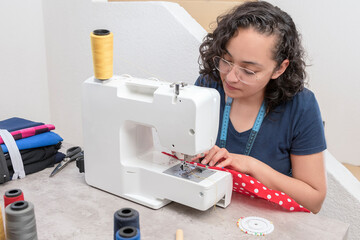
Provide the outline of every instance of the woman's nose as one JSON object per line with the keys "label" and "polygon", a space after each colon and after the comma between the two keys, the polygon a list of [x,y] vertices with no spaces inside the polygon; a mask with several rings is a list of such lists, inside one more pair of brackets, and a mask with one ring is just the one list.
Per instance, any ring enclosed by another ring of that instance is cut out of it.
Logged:
{"label": "woman's nose", "polygon": [[235,67],[233,67],[230,72],[226,75],[226,80],[229,82],[234,82],[234,83],[239,81],[239,80],[237,76]]}

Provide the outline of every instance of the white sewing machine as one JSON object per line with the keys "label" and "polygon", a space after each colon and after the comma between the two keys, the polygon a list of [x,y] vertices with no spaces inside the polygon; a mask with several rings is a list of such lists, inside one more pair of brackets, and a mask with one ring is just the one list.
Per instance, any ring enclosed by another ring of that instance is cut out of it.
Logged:
{"label": "white sewing machine", "polygon": [[93,77],[86,80],[83,84],[83,127],[85,162],[85,179],[88,184],[119,196],[155,209],[159,208],[173,201],[201,210],[206,210],[216,204],[224,208],[229,205],[232,193],[232,178],[230,173],[212,170],[182,163],[178,160],[162,153],[162,151],[169,153],[174,152],[183,154],[187,157],[201,153],[213,147],[216,141],[219,117],[219,104],[220,98],[217,90],[182,84],[174,84],[147,79],[140,79],[127,76],[115,76],[105,81],[99,81]]}

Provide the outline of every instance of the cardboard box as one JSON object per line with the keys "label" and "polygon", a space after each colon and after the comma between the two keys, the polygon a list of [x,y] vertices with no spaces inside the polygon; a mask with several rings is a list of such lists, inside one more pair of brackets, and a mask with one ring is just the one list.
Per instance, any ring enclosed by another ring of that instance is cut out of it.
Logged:
{"label": "cardboard box", "polygon": [[[224,1],[214,0],[204,0],[200,1],[188,0],[167,0],[170,2],[175,2],[182,6],[207,32],[212,32],[216,25],[216,18],[220,15],[231,9],[236,6],[250,0],[228,0]],[[113,2],[118,1],[137,1],[135,0],[108,0]],[[148,0],[151,1],[162,1],[160,0]]]}

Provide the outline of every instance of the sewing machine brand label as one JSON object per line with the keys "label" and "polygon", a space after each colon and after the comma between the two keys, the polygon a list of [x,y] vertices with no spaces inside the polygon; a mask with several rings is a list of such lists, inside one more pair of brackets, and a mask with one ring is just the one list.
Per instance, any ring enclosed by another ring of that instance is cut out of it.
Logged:
{"label": "sewing machine brand label", "polygon": [[198,183],[215,173],[215,171],[205,168],[188,164],[184,164],[180,163],[180,164],[174,166],[164,171],[163,173],[178,177],[192,181]]}

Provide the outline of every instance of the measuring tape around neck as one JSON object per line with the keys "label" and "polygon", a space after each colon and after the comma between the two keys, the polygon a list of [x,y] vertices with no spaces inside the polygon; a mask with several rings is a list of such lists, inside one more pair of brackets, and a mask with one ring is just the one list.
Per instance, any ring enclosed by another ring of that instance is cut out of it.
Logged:
{"label": "measuring tape around neck", "polygon": [[[265,116],[266,110],[265,101],[263,101],[252,129],[248,140],[246,146],[244,153],[244,155],[249,155],[256,138],[258,132]],[[233,100],[231,97],[227,97],[227,99],[223,115],[223,119],[222,124],[220,138],[220,148],[225,148],[226,144],[227,134],[229,121],[230,117],[230,113],[231,107]]]}
{"label": "measuring tape around neck", "polygon": [[227,133],[228,129],[228,125],[230,116],[230,112],[233,99],[231,97],[227,97],[226,104],[224,109],[223,116],[222,124],[220,138],[220,148],[224,148],[226,145]]}

